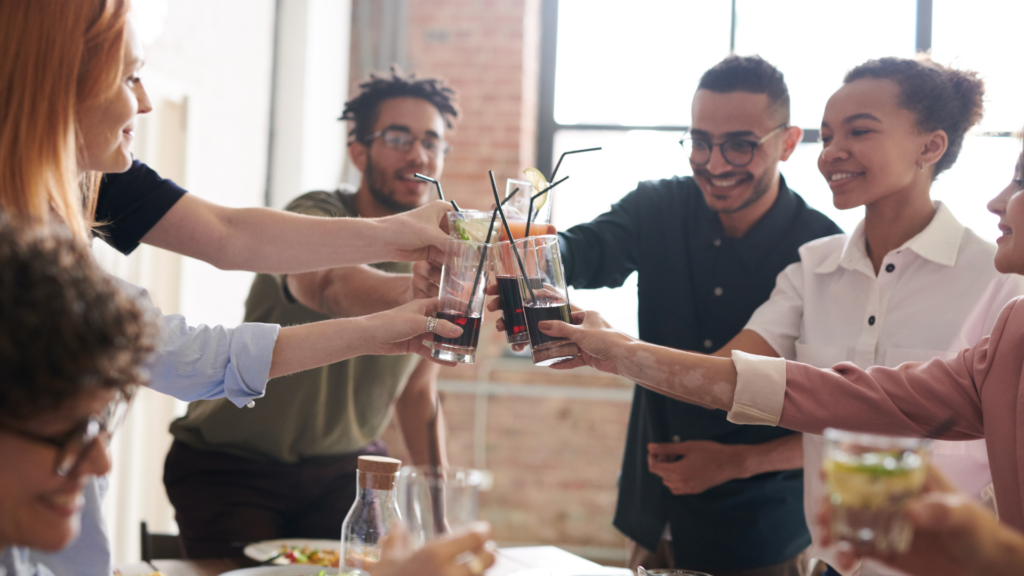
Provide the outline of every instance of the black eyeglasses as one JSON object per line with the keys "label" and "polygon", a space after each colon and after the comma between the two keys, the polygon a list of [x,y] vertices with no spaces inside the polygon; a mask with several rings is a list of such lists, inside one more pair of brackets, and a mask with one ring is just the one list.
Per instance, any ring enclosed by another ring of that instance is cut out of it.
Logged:
{"label": "black eyeglasses", "polygon": [[735,167],[745,167],[753,161],[757,147],[788,127],[788,124],[782,124],[757,141],[753,141],[740,137],[728,139],[721,143],[714,144],[707,140],[702,138],[685,137],[679,141],[686,155],[692,163],[701,166],[709,163],[714,148],[719,147],[726,162]]}
{"label": "black eyeglasses", "polygon": [[415,142],[420,141],[423,150],[430,156],[446,155],[451,149],[451,144],[436,136],[427,135],[422,138],[417,137],[407,131],[394,128],[389,128],[372,134],[365,139],[364,143],[368,145],[375,139],[380,138],[383,145],[390,149],[403,153],[411,151]]}
{"label": "black eyeglasses", "polygon": [[129,396],[120,394],[101,415],[93,415],[68,432],[57,436],[49,437],[32,433],[25,430],[0,423],[0,430],[30,440],[49,445],[57,449],[54,470],[59,476],[66,476],[78,467],[85,458],[96,441],[102,441],[104,450],[109,446],[110,438],[123,422],[130,400]]}

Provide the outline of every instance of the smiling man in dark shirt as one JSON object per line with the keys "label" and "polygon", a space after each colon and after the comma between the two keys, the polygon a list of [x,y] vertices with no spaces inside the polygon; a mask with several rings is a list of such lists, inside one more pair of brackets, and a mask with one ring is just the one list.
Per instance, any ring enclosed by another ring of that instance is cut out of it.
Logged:
{"label": "smiling man in dark shirt", "polygon": [[[577,288],[616,287],[635,271],[639,274],[639,337],[646,341],[683,350],[713,353],[739,333],[756,308],[770,296],[777,274],[799,258],[797,250],[804,242],[842,232],[831,220],[811,208],[785,185],[777,164],[788,159],[803,136],[799,128],[789,126],[789,94],[781,72],[760,58],[731,56],[703,74],[692,104],[692,130],[682,142],[695,176],[643,182],[601,217],[560,234],[568,283]],[[634,542],[631,564],[674,566],[711,572],[718,576],[801,576],[807,568],[803,552],[810,543],[802,507],[802,447],[799,435],[778,428],[738,426],[728,422],[723,412],[699,408],[635,387],[614,524]]]}

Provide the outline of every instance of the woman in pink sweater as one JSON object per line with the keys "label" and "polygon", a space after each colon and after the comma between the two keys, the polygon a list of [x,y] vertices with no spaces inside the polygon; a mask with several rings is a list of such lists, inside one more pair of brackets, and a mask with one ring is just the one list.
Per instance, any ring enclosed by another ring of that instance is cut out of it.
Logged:
{"label": "woman in pink sweater", "polygon": [[[731,359],[710,357],[652,345],[613,330],[596,312],[574,312],[573,325],[552,321],[541,323],[542,332],[574,340],[584,352],[579,358],[555,367],[562,369],[585,365],[629,378],[646,387],[679,400],[728,411],[730,421],[748,424],[776,425],[803,432],[820,433],[827,427],[894,435],[921,436],[951,416],[956,424],[940,437],[944,440],[986,439],[1000,522],[1016,530],[1006,530],[960,499],[927,501],[928,510],[961,521],[944,524],[934,518],[910,516],[924,526],[939,527],[939,533],[918,538],[908,556],[890,561],[915,574],[1024,574],[1024,389],[1024,297],[1010,302],[1003,310],[991,334],[952,359],[905,363],[896,368],[874,367],[862,369],[851,363],[841,363],[830,369],[820,369],[790,361],[734,352]],[[1024,274],[1024,153],[1016,164],[1013,180],[988,206],[999,217],[1002,232],[994,262],[999,272]],[[957,555],[971,548],[971,543],[986,543],[989,548],[968,558]]]}

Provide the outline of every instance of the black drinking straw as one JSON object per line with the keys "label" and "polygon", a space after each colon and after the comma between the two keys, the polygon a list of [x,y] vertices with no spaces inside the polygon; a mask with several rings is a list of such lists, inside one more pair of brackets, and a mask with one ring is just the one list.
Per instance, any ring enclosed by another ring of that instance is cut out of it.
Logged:
{"label": "black drinking straw", "polygon": [[525,271],[525,267],[515,246],[515,240],[508,225],[507,220],[502,209],[492,169],[489,173],[493,193],[497,206],[497,210],[500,216],[510,242],[512,250],[515,256],[531,298],[535,302],[537,301],[530,285],[528,277]]}
{"label": "black drinking straw", "polygon": [[[492,214],[492,218],[484,244],[477,272],[471,292],[465,315],[468,319],[477,287],[482,276],[482,270],[487,252],[487,247],[490,241],[494,226],[498,213],[496,208]],[[519,190],[518,186],[506,199],[506,201],[512,197]]]}
{"label": "black drinking straw", "polygon": [[[439,197],[441,201],[446,201],[442,191],[439,181],[433,178],[424,175],[419,173],[414,173],[414,177],[421,180],[433,183],[436,187]],[[455,210],[461,212],[461,210],[457,204],[454,200],[449,201]]]}
{"label": "black drinking straw", "polygon": [[564,152],[561,156],[552,173],[548,181],[553,181],[564,158],[566,155],[602,150],[602,147],[595,147],[593,148],[583,149]]}
{"label": "black drinking straw", "polygon": [[548,193],[551,189],[565,181],[570,177],[567,176],[562,179],[548,186],[542,191],[531,197],[528,210],[526,229],[525,236],[529,236],[529,230],[532,219],[535,215],[533,210],[534,202],[540,195]]}

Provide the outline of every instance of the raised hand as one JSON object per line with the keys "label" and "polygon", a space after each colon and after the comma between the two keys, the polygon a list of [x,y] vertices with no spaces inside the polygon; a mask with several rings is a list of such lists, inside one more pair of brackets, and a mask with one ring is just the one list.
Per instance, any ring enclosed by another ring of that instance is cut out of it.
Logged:
{"label": "raised hand", "polygon": [[393,261],[417,261],[424,260],[443,265],[445,245],[449,236],[446,212],[453,210],[450,204],[439,201],[435,201],[422,207],[400,214],[379,219],[378,222],[384,225],[381,236],[390,247]]}
{"label": "raised hand", "polygon": [[414,264],[410,288],[413,299],[437,298],[439,292],[439,288],[442,269],[440,265],[427,261],[422,261]]}
{"label": "raised hand", "polygon": [[[379,355],[390,355],[415,353],[430,359],[431,350],[423,345],[423,339],[432,339],[432,334],[426,331],[428,319],[436,312],[438,304],[437,299],[420,299],[391,310],[361,318],[372,354]],[[457,337],[462,334],[462,329],[454,324],[444,320],[437,320],[434,332],[449,338]],[[452,367],[454,363],[435,361]]]}
{"label": "raised hand", "polygon": [[552,365],[553,369],[569,369],[587,365],[607,373],[618,374],[616,363],[624,352],[626,347],[635,340],[627,335],[612,328],[596,311],[573,311],[572,316],[573,325],[558,321],[542,321],[537,325],[543,333],[557,337],[566,338],[576,343],[582,352],[576,359]]}
{"label": "raised hand", "polygon": [[[860,558],[872,557],[910,574],[921,576],[990,576],[996,574],[1017,574],[1024,564],[1024,536],[1000,523],[995,516],[965,495],[958,492],[932,468],[925,486],[925,493],[908,504],[904,512],[914,527],[914,536],[909,550],[903,554],[877,554],[872,550],[857,550],[845,542],[839,543],[838,564],[844,569],[853,567]],[[825,546],[833,542],[829,526],[830,508],[827,499],[816,519]]]}

